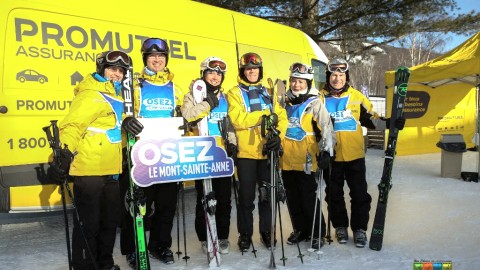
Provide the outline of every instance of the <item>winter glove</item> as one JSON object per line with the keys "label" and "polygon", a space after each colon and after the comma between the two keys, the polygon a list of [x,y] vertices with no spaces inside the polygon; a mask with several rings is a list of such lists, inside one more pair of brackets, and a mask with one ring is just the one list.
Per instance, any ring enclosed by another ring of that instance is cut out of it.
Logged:
{"label": "winter glove", "polygon": [[236,145],[231,143],[227,143],[226,147],[227,155],[233,159],[235,162],[237,158],[238,149]]}
{"label": "winter glove", "polygon": [[210,106],[211,110],[212,110],[219,105],[219,101],[217,95],[213,93],[208,93],[206,98],[203,100],[206,101]]}
{"label": "winter glove", "polygon": [[331,162],[331,158],[329,153],[327,151],[323,151],[319,154],[321,155],[317,155],[317,165],[320,170],[324,170],[328,168]]}
{"label": "winter glove", "polygon": [[124,119],[122,123],[122,128],[127,132],[135,136],[136,136],[139,134],[140,134],[144,127],[141,123],[140,121],[139,121],[135,118],[131,116],[129,116]]}
{"label": "winter glove", "polygon": [[[394,124],[396,129],[400,130],[403,130],[404,126],[405,126],[406,120],[404,117],[400,117],[396,119]],[[388,129],[390,128],[390,122],[391,118],[385,118],[387,130]]]}
{"label": "winter glove", "polygon": [[62,184],[64,183],[69,171],[70,165],[73,160],[73,155],[70,150],[66,149],[63,149],[58,151],[56,156],[55,156],[54,160],[50,165],[50,166],[47,170],[47,174],[48,178],[54,181],[58,184]]}
{"label": "winter glove", "polygon": [[277,151],[280,150],[281,146],[281,141],[280,137],[275,135],[276,136],[273,136],[269,139],[267,140],[266,145],[267,150],[273,151]]}

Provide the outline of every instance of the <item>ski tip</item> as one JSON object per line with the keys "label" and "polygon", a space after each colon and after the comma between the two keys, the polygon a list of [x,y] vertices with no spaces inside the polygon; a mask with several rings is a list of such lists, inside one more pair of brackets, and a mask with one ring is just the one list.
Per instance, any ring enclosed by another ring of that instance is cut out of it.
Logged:
{"label": "ski tip", "polygon": [[410,69],[408,67],[404,66],[398,66],[396,70],[397,72],[401,71],[410,73]]}

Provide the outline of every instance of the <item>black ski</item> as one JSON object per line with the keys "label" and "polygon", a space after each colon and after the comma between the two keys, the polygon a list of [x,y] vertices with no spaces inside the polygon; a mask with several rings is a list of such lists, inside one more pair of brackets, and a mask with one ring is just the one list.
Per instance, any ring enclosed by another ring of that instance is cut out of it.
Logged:
{"label": "black ski", "polygon": [[[130,156],[131,150],[136,140],[134,135],[127,133],[127,156],[130,184],[130,188],[127,196],[129,203],[129,209],[134,221],[134,226],[136,253],[136,270],[150,270],[150,265],[146,245],[146,241],[144,225],[144,220],[143,218],[146,213],[146,201],[142,191],[133,181],[131,177],[132,160]],[[124,100],[124,113],[128,116],[135,116],[134,112],[133,91],[133,69],[131,66],[126,72],[122,85],[122,92]]]}
{"label": "black ski", "polygon": [[409,68],[399,66],[395,73],[395,78],[393,98],[388,140],[385,155],[384,165],[381,180],[378,186],[379,192],[379,196],[369,244],[370,249],[380,251],[382,247],[386,214],[387,204],[389,192],[392,186],[391,181],[391,177],[392,171],[396,148],[397,139],[399,130],[394,125],[396,119],[400,118],[403,114],[404,105],[407,92],[408,81],[410,74]]}

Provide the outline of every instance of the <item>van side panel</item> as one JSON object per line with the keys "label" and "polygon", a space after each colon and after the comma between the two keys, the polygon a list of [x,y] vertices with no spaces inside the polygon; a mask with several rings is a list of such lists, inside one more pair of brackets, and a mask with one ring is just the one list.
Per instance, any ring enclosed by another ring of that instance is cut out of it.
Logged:
{"label": "van side panel", "polygon": [[238,67],[237,53],[241,54],[251,51],[259,53],[265,62],[265,77],[287,80],[291,63],[298,61],[309,63],[309,55],[318,55],[306,39],[304,33],[295,29],[235,12],[192,1],[155,1],[139,0],[134,3],[113,5],[107,2],[89,0],[68,2],[41,0],[4,0],[0,6],[0,25],[5,26],[0,33],[0,133],[0,187],[10,187],[11,210],[51,209],[61,204],[57,186],[46,185],[45,169],[51,152],[41,127],[49,125],[51,120],[61,120],[69,110],[75,85],[87,75],[95,71],[95,58],[98,53],[107,50],[123,50],[131,55],[134,65],[134,75],[138,75],[143,66],[140,48],[143,40],[149,37],[158,37],[168,40],[170,51],[168,67],[175,75],[174,81],[177,87],[187,92],[191,81],[200,75],[199,63],[208,56],[219,56],[227,62],[228,68],[223,86],[228,89],[237,83]]}

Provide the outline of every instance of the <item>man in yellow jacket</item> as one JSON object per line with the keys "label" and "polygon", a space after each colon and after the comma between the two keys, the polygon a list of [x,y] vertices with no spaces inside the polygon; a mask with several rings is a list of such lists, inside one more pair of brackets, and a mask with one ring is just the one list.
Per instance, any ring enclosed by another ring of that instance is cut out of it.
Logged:
{"label": "man in yellow jacket", "polygon": [[[253,218],[254,202],[257,183],[261,194],[269,192],[270,171],[265,150],[278,151],[281,145],[281,140],[284,136],[288,124],[285,110],[277,102],[273,102],[265,87],[262,85],[263,69],[261,57],[255,53],[246,53],[240,58],[239,65],[238,85],[229,90],[227,95],[228,109],[228,115],[234,128],[237,139],[238,153],[237,171],[240,184],[239,193],[239,205],[237,211],[237,224],[240,235],[238,244],[241,251],[247,251],[251,244],[251,239],[253,232]],[[258,202],[259,214],[259,228],[262,241],[267,248],[271,248],[271,227],[272,221],[270,200],[260,197]],[[273,125],[279,131],[279,135],[273,135],[267,140],[261,133],[262,120],[266,117],[274,121]]]}
{"label": "man in yellow jacket", "polygon": [[325,104],[327,109],[334,121],[334,128],[336,136],[335,155],[329,180],[326,181],[326,200],[328,204],[328,209],[332,224],[336,231],[336,238],[341,245],[348,242],[348,231],[349,221],[345,204],[343,188],[345,180],[350,190],[351,204],[351,218],[350,223],[354,238],[355,246],[364,247],[367,240],[366,233],[372,199],[367,190],[365,158],[365,146],[360,119],[363,118],[363,113],[367,113],[375,123],[378,118],[378,114],[374,112],[372,103],[359,91],[349,85],[349,67],[347,62],[340,58],[334,58],[328,63],[326,73],[327,83],[322,91],[326,97]]}
{"label": "man in yellow jacket", "polygon": [[62,148],[57,160],[49,169],[49,176],[59,182],[66,177],[68,172],[74,177],[74,200],[80,220],[74,219],[74,225],[72,239],[72,264],[74,269],[106,269],[113,270],[120,269],[114,262],[112,255],[120,216],[120,204],[118,176],[122,171],[122,160],[121,127],[135,135],[141,132],[141,125],[135,118],[127,118],[122,122],[123,103],[121,82],[127,69],[131,66],[131,58],[122,51],[108,51],[99,55],[96,60],[97,72],[87,76],[74,90],[75,95],[69,112],[59,124],[59,135]]}

